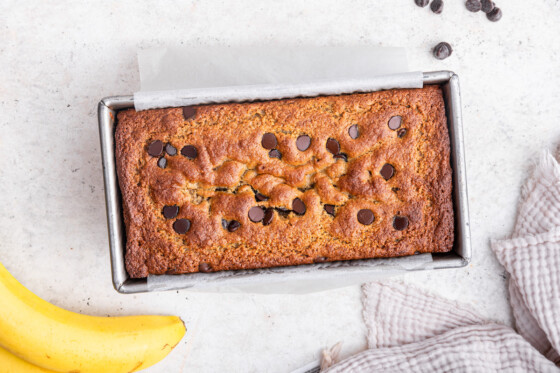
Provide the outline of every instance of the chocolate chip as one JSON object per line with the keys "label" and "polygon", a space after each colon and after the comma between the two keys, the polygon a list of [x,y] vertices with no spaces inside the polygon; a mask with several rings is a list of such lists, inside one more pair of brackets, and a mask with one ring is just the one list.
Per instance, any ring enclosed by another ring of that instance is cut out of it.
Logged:
{"label": "chocolate chip", "polygon": [[414,0],[416,5],[420,7],[424,7],[428,5],[429,4],[429,0]]}
{"label": "chocolate chip", "polygon": [[163,150],[163,142],[159,140],[154,140],[148,147],[148,154],[152,156],[153,157],[157,157],[161,155]]}
{"label": "chocolate chip", "polygon": [[157,163],[158,167],[163,168],[161,169],[165,169],[167,164],[167,161],[165,157],[161,157],[161,159],[160,157]]}
{"label": "chocolate chip", "polygon": [[325,204],[324,206],[324,210],[330,215],[335,216],[335,206],[330,204]]}
{"label": "chocolate chip", "polygon": [[372,211],[368,209],[360,209],[357,215],[357,218],[360,223],[364,225],[369,225],[373,223],[374,219],[374,215]]}
{"label": "chocolate chip", "polygon": [[407,131],[405,128],[402,128],[398,130],[397,135],[400,138],[402,138],[406,135]]}
{"label": "chocolate chip", "polygon": [[173,228],[177,234],[184,234],[188,232],[190,230],[191,224],[190,220],[186,219],[177,219],[173,224]]}
{"label": "chocolate chip", "polygon": [[175,147],[168,143],[165,147],[165,151],[166,151],[168,155],[173,156],[177,154],[177,149]]}
{"label": "chocolate chip", "polygon": [[394,229],[401,231],[407,228],[409,223],[409,222],[407,217],[399,216],[395,216],[393,220],[393,225]]}
{"label": "chocolate chip", "polygon": [[282,158],[282,154],[276,149],[274,149],[269,152],[269,157],[274,158],[280,159]]}
{"label": "chocolate chip", "polygon": [[394,167],[390,164],[387,163],[382,167],[380,171],[380,175],[386,180],[388,180],[392,178],[394,174]]}
{"label": "chocolate chip", "polygon": [[481,10],[485,13],[489,13],[494,9],[495,5],[493,1],[489,0],[481,0],[481,6],[482,4]]}
{"label": "chocolate chip", "polygon": [[227,230],[228,229],[229,221],[225,219],[222,219],[222,227]]}
{"label": "chocolate chip", "polygon": [[222,187],[216,187],[215,190],[217,192],[227,192],[228,190],[228,188]]}
{"label": "chocolate chip", "polygon": [[306,207],[303,201],[299,198],[295,198],[292,203],[292,209],[296,214],[300,215],[304,215],[306,212]]}
{"label": "chocolate chip", "polygon": [[196,115],[196,108],[191,106],[186,106],[182,108],[183,114],[184,119],[186,120],[190,119]]}
{"label": "chocolate chip", "polygon": [[261,143],[262,147],[269,150],[274,149],[277,145],[278,144],[276,136],[272,133],[265,133],[262,137]]}
{"label": "chocolate chip", "polygon": [[433,50],[433,54],[436,59],[442,60],[447,58],[451,55],[453,51],[451,46],[449,43],[445,42],[441,42],[435,46]]}
{"label": "chocolate chip", "polygon": [[327,261],[328,259],[327,257],[321,256],[320,257],[316,257],[314,260],[314,263],[323,263]]}
{"label": "chocolate chip", "polygon": [[188,146],[184,146],[181,150],[181,154],[189,159],[193,160],[197,158],[198,152],[195,146],[191,145],[186,145]]}
{"label": "chocolate chip", "polygon": [[481,10],[482,6],[480,0],[467,0],[465,4],[465,5],[467,9],[468,10],[472,12],[477,12]]}
{"label": "chocolate chip", "polygon": [[340,145],[336,139],[330,138],[329,138],[326,143],[326,147],[328,151],[332,153],[334,155],[338,154],[340,151]]}
{"label": "chocolate chip", "polygon": [[283,217],[288,217],[290,213],[290,210],[285,208],[279,207],[275,207],[277,208],[273,208],[278,212],[278,214]]}
{"label": "chocolate chip", "polygon": [[240,222],[239,222],[235,220],[231,220],[233,221],[229,222],[227,229],[229,232],[233,232],[237,230],[241,225]]}
{"label": "chocolate chip", "polygon": [[335,154],[333,158],[336,159],[342,159],[346,162],[348,161],[348,157],[347,154],[344,153],[340,153],[336,155]]}
{"label": "chocolate chip", "polygon": [[435,14],[439,14],[442,13],[443,9],[443,0],[435,0],[431,3],[430,8]]}
{"label": "chocolate chip", "polygon": [[175,218],[178,214],[179,210],[179,207],[176,205],[172,205],[174,206],[164,206],[162,210],[162,212],[163,216],[167,219],[171,219]]}
{"label": "chocolate chip", "polygon": [[258,206],[255,206],[250,209],[248,213],[249,219],[253,222],[257,223],[263,220],[264,216],[264,209]]}
{"label": "chocolate chip", "polygon": [[205,273],[212,272],[212,268],[210,264],[203,262],[199,264],[199,271]]}
{"label": "chocolate chip", "polygon": [[263,225],[266,226],[272,223],[274,216],[274,209],[272,208],[267,208],[265,211],[263,221]]}
{"label": "chocolate chip", "polygon": [[307,135],[302,135],[298,137],[296,141],[296,147],[299,149],[297,150],[303,151],[307,150],[310,146],[311,142],[311,138]]}
{"label": "chocolate chip", "polygon": [[269,199],[268,197],[258,192],[255,193],[255,198],[257,202],[265,201]]}
{"label": "chocolate chip", "polygon": [[349,136],[353,139],[357,139],[359,135],[358,125],[355,124],[355,125],[350,126],[348,130]]}
{"label": "chocolate chip", "polygon": [[499,21],[502,17],[502,12],[500,8],[495,7],[493,10],[486,14],[489,21],[495,22]]}
{"label": "chocolate chip", "polygon": [[402,117],[400,116],[394,116],[390,118],[388,122],[388,127],[392,130],[397,130],[401,125],[402,121]]}

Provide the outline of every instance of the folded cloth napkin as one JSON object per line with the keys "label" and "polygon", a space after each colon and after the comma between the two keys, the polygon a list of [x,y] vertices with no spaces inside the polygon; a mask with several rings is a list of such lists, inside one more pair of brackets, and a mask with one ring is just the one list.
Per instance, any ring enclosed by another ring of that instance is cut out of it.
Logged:
{"label": "folded cloth napkin", "polygon": [[468,372],[505,371],[534,372],[559,372],[560,361],[560,166],[551,154],[544,151],[533,173],[522,190],[518,216],[514,231],[511,238],[491,241],[491,246],[498,259],[510,275],[509,283],[510,301],[515,321],[516,331],[506,326],[485,320],[467,307],[427,293],[419,289],[399,283],[371,283],[363,286],[363,315],[368,331],[368,350],[337,363],[326,352],[322,368],[329,373],[340,372],[371,372],[380,371],[403,372],[438,372],[461,371]]}

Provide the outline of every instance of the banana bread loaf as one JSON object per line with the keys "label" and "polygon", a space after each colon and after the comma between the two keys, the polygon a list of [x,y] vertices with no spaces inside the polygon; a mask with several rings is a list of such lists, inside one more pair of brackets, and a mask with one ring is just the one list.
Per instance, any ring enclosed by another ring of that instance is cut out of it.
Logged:
{"label": "banana bread loaf", "polygon": [[282,266],[352,259],[402,256],[428,252],[447,252],[452,248],[454,233],[449,139],[442,92],[438,86],[427,86],[422,89],[391,90],[371,93],[247,103],[238,103],[138,111],[132,109],[119,112],[116,133],[116,160],[126,228],[126,267],[131,277],[138,278],[153,274],[202,272]]}

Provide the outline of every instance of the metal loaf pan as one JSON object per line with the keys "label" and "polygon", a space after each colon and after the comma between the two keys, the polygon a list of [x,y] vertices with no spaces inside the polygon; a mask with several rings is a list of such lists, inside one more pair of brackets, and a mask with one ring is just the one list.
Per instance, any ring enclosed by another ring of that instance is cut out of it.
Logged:
{"label": "metal loaf pan", "polygon": [[[452,251],[444,254],[432,254],[433,262],[428,266],[408,270],[427,269],[458,268],[467,265],[471,259],[471,247],[463,135],[460,92],[458,76],[449,70],[423,73],[424,85],[440,85],[443,91],[451,143],[451,159],[453,175],[453,195],[455,226],[455,238]],[[104,179],[113,284],[116,290],[121,293],[133,293],[155,291],[149,288],[147,279],[131,279],[125,268],[124,258],[126,243],[124,222],[122,212],[121,195],[117,180],[114,137],[117,111],[134,107],[134,98],[130,95],[103,98],[98,105],[98,114],[103,170]],[[313,276],[314,271],[332,268],[340,271],[347,267],[361,267],[367,271],[376,272],[377,268],[370,264],[382,259],[364,259],[347,262],[336,262],[289,267],[292,273],[299,271]],[[215,274],[201,274],[197,273],[186,275],[196,279],[196,276],[204,276],[203,281],[211,284],[214,278],[221,283],[228,279],[236,276],[245,278],[260,275],[263,270],[245,270],[239,271],[216,272]],[[372,268],[368,270],[368,262]]]}

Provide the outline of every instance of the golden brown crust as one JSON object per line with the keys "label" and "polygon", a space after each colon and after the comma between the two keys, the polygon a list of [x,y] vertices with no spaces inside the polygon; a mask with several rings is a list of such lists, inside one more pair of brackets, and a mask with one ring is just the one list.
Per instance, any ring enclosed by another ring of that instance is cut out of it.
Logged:
{"label": "golden brown crust", "polygon": [[[317,258],[328,261],[411,255],[417,252],[448,252],[452,247],[454,234],[451,189],[450,148],[442,93],[438,86],[428,86],[422,89],[394,90],[370,93],[252,103],[197,106],[195,117],[185,120],[181,107],[137,112],[132,109],[119,112],[116,134],[116,156],[118,176],[122,194],[127,238],[126,266],[131,277],[145,277],[149,274],[198,272],[200,263],[203,270],[232,270],[312,263]],[[177,155],[171,156],[163,153],[168,163],[164,170],[157,165],[158,157],[149,156],[147,148],[155,140],[172,144],[177,150]],[[248,210],[253,206],[274,207],[272,224],[254,223],[248,217]],[[282,159],[271,158],[268,150],[261,145],[262,135],[268,132],[275,133]],[[325,146],[329,138],[336,139],[348,160],[334,158]],[[186,234],[177,234],[173,228],[174,221],[181,218],[189,219],[192,225]],[[362,225],[357,218],[359,209],[371,209],[375,219],[371,225]],[[285,208],[291,211],[294,198],[300,198],[307,208],[304,215],[280,211]],[[312,137],[309,149],[300,152],[296,145],[297,137],[304,134]],[[180,154],[181,147],[193,144],[199,153],[193,161]],[[177,218],[166,219],[161,212],[165,205],[180,206]],[[401,116],[405,134],[387,127],[392,116]],[[394,229],[393,219],[396,215],[408,217],[408,227],[401,231]],[[386,162],[395,167],[394,175],[387,181],[379,173]],[[222,219],[239,221],[240,227],[232,233],[223,227]],[[359,137],[352,140],[347,130],[354,124],[358,125]],[[335,205],[335,217],[325,211],[324,204]],[[255,191],[267,196],[268,200],[256,202]]]}

